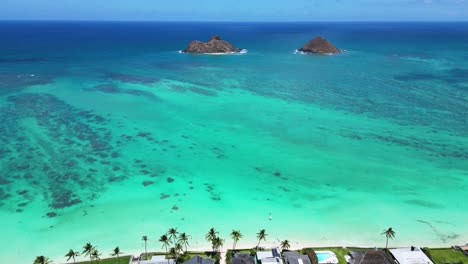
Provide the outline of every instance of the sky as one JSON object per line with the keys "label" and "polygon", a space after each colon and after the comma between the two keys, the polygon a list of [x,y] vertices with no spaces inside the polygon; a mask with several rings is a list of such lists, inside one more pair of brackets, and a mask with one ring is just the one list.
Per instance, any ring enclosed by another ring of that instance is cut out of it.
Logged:
{"label": "sky", "polygon": [[99,20],[188,21],[468,21],[468,0],[0,0],[0,20]]}

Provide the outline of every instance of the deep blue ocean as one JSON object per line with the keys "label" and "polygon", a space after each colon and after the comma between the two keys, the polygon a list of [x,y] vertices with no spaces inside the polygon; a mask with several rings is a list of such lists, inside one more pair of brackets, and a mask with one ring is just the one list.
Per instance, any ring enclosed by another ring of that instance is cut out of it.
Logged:
{"label": "deep blue ocean", "polygon": [[[7,22],[0,22],[0,69],[2,73],[0,93],[8,93],[33,80],[19,80],[8,76],[26,74],[33,67],[35,73],[43,74],[45,79],[66,75],[95,74],[97,68],[106,69],[125,66],[150,64],[153,68],[158,64],[169,75],[182,73],[173,70],[184,68],[189,63],[208,62],[243,69],[253,67],[257,72],[250,72],[252,83],[243,88],[260,93],[300,100],[319,102],[354,111],[374,113],[394,118],[404,115],[402,119],[415,118],[418,114],[409,109],[399,114],[400,109],[383,104],[408,101],[413,105],[434,110],[449,111],[454,115],[450,118],[439,118],[423,122],[453,122],[460,132],[466,131],[465,116],[468,104],[463,99],[466,94],[468,47],[468,23],[224,23],[167,23],[145,22]],[[221,59],[214,61],[210,58],[193,58],[177,55],[192,39],[207,40],[212,34],[218,34],[235,45],[249,51],[248,56]],[[313,60],[292,56],[293,52],[308,40],[321,34],[338,47],[347,50],[347,59]],[[293,82],[297,79],[296,85],[282,85],[269,77],[264,83],[255,84],[256,77],[273,73],[280,78],[286,78]],[[356,96],[358,100],[364,100],[369,93],[377,93],[384,102],[369,100],[359,105],[346,101],[351,96]],[[319,87],[309,90],[309,82],[329,82],[325,77],[333,77],[324,94]],[[433,90],[435,98],[409,98],[415,89],[422,92]],[[398,58],[411,60],[416,63],[408,65],[398,65]],[[444,86],[428,86],[431,80]],[[461,101],[453,102],[454,96]],[[375,76],[375,81],[367,76]],[[354,78],[350,83],[347,78]]]}

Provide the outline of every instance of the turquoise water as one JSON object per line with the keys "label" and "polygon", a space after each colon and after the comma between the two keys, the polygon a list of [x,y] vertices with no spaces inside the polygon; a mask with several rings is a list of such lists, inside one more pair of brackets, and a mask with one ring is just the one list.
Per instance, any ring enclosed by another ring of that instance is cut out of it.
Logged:
{"label": "turquoise water", "polygon": [[[1,260],[13,260],[19,254],[28,258],[43,254],[60,261],[69,248],[80,249],[87,242],[93,242],[106,256],[117,244],[127,253],[143,250],[142,235],[149,236],[149,250],[162,250],[156,238],[173,226],[192,235],[191,248],[208,247],[203,236],[213,225],[226,240],[225,249],[232,244],[228,235],[232,229],[240,229],[244,235],[239,245],[256,246],[256,232],[265,227],[268,235],[264,245],[278,245],[279,240],[289,239],[293,248],[301,245],[322,246],[332,245],[385,246],[385,238],[379,234],[390,226],[397,232],[390,245],[423,245],[446,246],[468,241],[467,219],[468,159],[468,24],[358,24],[333,23],[297,24],[242,24],[1,22],[0,27],[0,167],[0,232],[5,239],[0,240]],[[247,50],[248,54],[227,56],[195,56],[177,53],[192,39],[206,39],[215,33]],[[336,56],[310,56],[294,54],[294,50],[319,33],[347,52]]]}
{"label": "turquoise water", "polygon": [[325,260],[331,257],[332,256],[328,253],[316,253],[317,257],[319,262],[323,262]]}

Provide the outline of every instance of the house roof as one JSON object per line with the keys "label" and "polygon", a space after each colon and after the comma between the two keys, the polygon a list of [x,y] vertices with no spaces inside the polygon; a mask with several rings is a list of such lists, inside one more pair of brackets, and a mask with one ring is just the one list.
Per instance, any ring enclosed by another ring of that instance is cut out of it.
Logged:
{"label": "house roof", "polygon": [[398,248],[396,249],[391,249],[390,251],[399,264],[434,264],[420,248]]}
{"label": "house roof", "polygon": [[388,257],[384,251],[376,250],[370,250],[366,251],[352,251],[348,254],[351,256],[350,263],[351,264],[392,264],[392,262],[389,257]]}
{"label": "house roof", "polygon": [[258,260],[260,260],[268,258],[272,258],[274,257],[272,251],[270,250],[268,251],[259,251],[256,253],[257,259]]}
{"label": "house roof", "polygon": [[234,254],[232,257],[232,264],[255,264],[255,262],[254,257],[248,254]]}
{"label": "house roof", "polygon": [[295,252],[283,252],[283,255],[287,264],[311,264],[311,262],[308,256],[306,255],[300,255],[299,253]]}
{"label": "house roof", "polygon": [[184,264],[212,264],[215,262],[212,259],[208,258],[203,258],[200,256],[195,256],[191,258],[183,263]]}
{"label": "house roof", "polygon": [[277,258],[281,257],[280,252],[278,248],[272,248],[271,251],[272,251],[273,257],[279,257]]}
{"label": "house roof", "polygon": [[281,258],[275,257],[273,258],[265,258],[260,261],[263,264],[267,263],[274,264],[280,263],[278,264],[283,264],[283,260],[282,262]]}
{"label": "house roof", "polygon": [[257,260],[261,260],[267,258],[280,258],[281,256],[278,249],[276,248],[271,248],[273,249],[262,251],[258,251],[257,254]]}

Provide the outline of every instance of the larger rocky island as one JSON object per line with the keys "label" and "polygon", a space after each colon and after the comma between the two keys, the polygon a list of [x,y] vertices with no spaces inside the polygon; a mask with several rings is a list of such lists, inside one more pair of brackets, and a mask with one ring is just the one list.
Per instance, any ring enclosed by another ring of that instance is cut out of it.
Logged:
{"label": "larger rocky island", "polygon": [[192,41],[188,46],[188,47],[181,51],[184,53],[209,54],[222,54],[239,53],[243,51],[243,50],[236,47],[226,41],[221,39],[220,35],[215,35],[210,38],[208,42],[203,42],[196,40]]}
{"label": "larger rocky island", "polygon": [[298,49],[299,52],[315,54],[334,54],[341,53],[342,51],[338,49],[326,39],[320,36],[319,36],[307,42],[303,47],[302,47]]}

